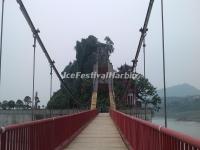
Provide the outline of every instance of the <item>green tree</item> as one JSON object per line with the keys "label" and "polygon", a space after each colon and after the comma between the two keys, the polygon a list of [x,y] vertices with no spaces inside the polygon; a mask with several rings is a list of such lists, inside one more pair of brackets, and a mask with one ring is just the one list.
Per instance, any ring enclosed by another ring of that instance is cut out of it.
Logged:
{"label": "green tree", "polygon": [[2,102],[2,109],[6,110],[7,108],[8,110],[8,102],[9,101],[5,100]]}
{"label": "green tree", "polygon": [[15,107],[15,101],[11,100],[8,102],[8,108],[10,109],[14,109]]}
{"label": "green tree", "polygon": [[[114,51],[114,47],[113,46],[114,44],[110,38],[108,37],[105,38],[105,43],[103,43],[99,42],[97,38],[95,36],[91,35],[85,39],[81,39],[81,41],[77,41],[76,44],[75,48],[76,54],[76,59],[72,62],[69,63],[65,68],[62,73],[62,75],[64,75],[68,73],[74,73],[78,72],[85,73],[90,73],[93,71],[93,67],[96,62],[97,62],[98,48],[101,48],[106,51],[110,54]],[[56,109],[63,108],[68,108],[76,106],[80,106],[80,104],[85,106],[89,106],[90,101],[92,92],[92,86],[93,80],[91,79],[79,79],[81,78],[75,79],[70,79],[64,78],[64,81],[68,86],[75,96],[75,100],[73,100],[69,93],[64,90],[61,85],[61,89],[54,93],[54,94],[48,103],[47,107],[52,109],[58,108]]]}
{"label": "green tree", "polygon": [[31,98],[30,96],[25,96],[24,101],[25,106],[27,109],[31,107],[30,104],[32,103]]}
{"label": "green tree", "polygon": [[79,71],[83,73],[88,73],[93,71],[93,64],[97,63],[96,62],[96,58],[97,50],[99,42],[98,42],[97,38],[91,35],[87,37],[89,38],[83,39],[81,41],[77,41],[76,44],[75,48],[76,52],[76,62],[74,63],[76,70],[74,71]]}
{"label": "green tree", "polygon": [[16,102],[16,107],[17,109],[21,109],[24,108],[24,104],[22,100],[18,99]]}
{"label": "green tree", "polygon": [[157,111],[160,109],[161,99],[158,95],[155,87],[151,84],[147,78],[144,78],[144,76],[140,74],[139,74],[136,79],[136,91],[137,89],[136,94],[137,94],[136,97],[140,99],[145,104],[145,108],[148,107],[146,106],[150,104],[152,105],[154,110]]}
{"label": "green tree", "polygon": [[[130,80],[122,79],[115,79],[114,82],[114,88],[116,97],[116,101],[118,105],[124,105],[123,101],[122,101],[126,87],[128,84],[129,81],[129,87],[136,87],[136,95],[137,99],[141,100],[142,102],[145,106],[146,109],[147,105],[151,105],[154,111],[158,111],[160,108],[161,99],[158,95],[155,87],[151,84],[147,78],[144,78],[144,76],[140,74],[137,74],[137,76],[135,80],[131,79]],[[122,74],[126,73],[124,72],[130,73],[131,69],[131,66],[125,64],[118,68],[118,72],[116,73]]]}
{"label": "green tree", "polygon": [[110,37],[106,36],[104,40],[106,41],[106,46],[105,44],[106,49],[109,53],[110,54],[114,52],[114,44],[112,40],[111,41]]}
{"label": "green tree", "polygon": [[53,95],[47,105],[47,108],[50,109],[65,109],[69,107],[69,100],[68,102],[67,97],[62,89],[59,90],[53,94]]}

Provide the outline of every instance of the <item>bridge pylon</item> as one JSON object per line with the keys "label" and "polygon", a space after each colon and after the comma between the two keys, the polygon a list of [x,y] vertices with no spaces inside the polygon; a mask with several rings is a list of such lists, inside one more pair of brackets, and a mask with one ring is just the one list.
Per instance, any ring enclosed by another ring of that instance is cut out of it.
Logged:
{"label": "bridge pylon", "polygon": [[97,60],[96,64],[94,64],[93,68],[93,72],[99,75],[101,74],[102,75],[103,73],[105,78],[94,78],[93,81],[93,89],[91,101],[91,109],[96,109],[97,107],[98,90],[101,85],[107,85],[108,89],[109,98],[110,106],[112,109],[116,109],[115,100],[114,92],[113,87],[113,77],[112,75],[113,71],[113,67],[111,62],[110,64],[108,52],[105,49],[101,48],[102,49],[98,49]]}

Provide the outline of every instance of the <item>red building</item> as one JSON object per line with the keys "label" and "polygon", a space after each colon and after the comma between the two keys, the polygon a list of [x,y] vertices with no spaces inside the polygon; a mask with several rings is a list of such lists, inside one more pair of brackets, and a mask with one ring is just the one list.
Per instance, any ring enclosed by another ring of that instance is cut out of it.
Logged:
{"label": "red building", "polygon": [[129,106],[136,107],[141,107],[142,105],[141,99],[140,101],[136,96],[136,88],[133,84],[132,86],[130,86],[128,90],[126,95],[125,96],[124,101],[125,99],[125,104]]}

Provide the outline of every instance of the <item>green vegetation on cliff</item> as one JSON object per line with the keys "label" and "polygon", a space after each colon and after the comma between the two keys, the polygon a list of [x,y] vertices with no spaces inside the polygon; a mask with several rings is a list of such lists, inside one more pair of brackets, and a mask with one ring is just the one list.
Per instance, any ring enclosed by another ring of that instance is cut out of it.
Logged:
{"label": "green vegetation on cliff", "polygon": [[[114,51],[114,46],[113,48],[114,43],[112,41],[109,37],[105,37],[105,43],[103,43],[99,42],[97,38],[94,36],[90,35],[85,39],[76,42],[75,50],[76,52],[76,59],[68,64],[63,71],[62,74],[64,77],[64,74],[71,73],[81,72],[82,74],[91,73],[93,70],[93,66],[96,62],[98,52],[98,48],[102,48],[107,51],[109,55]],[[75,107],[85,106],[89,107],[90,106],[90,102],[92,91],[93,86],[92,85],[93,82],[92,79],[83,79],[79,78],[75,79],[68,78],[64,78],[64,81],[68,86],[76,97],[78,99],[74,100],[73,100],[71,96],[61,87],[61,89],[54,93],[54,94],[48,103],[47,107],[52,109],[56,109],[60,108],[61,109]]]}
{"label": "green vegetation on cliff", "polygon": [[[66,74],[80,72],[85,74],[93,72],[93,67],[96,62],[98,58],[99,48],[102,50],[105,50],[109,57],[114,50],[114,44],[110,38],[108,37],[105,38],[105,43],[99,42],[97,38],[91,35],[84,39],[76,42],[75,51],[76,49],[76,59],[68,64],[65,68],[62,73],[63,77]],[[90,107],[92,90],[93,90],[93,80],[90,78],[86,79],[78,78],[64,78],[64,82],[66,83],[77,99],[75,101],[62,87],[56,92],[55,92],[48,103],[47,108],[52,109],[63,109],[68,108],[85,106],[86,107]],[[161,103],[160,98],[157,93],[156,90],[150,82],[141,75],[138,75],[136,80],[131,80],[130,87],[134,87],[136,84],[136,95],[137,99],[141,100],[146,106],[149,105],[153,106],[154,110],[159,110],[159,104]],[[117,107],[120,107],[122,105],[126,107],[123,103],[123,96],[125,91],[124,90],[127,84],[126,85],[127,80],[123,79],[114,79],[114,89],[116,100]],[[97,101],[97,105],[105,106],[105,108],[109,105],[108,96],[105,92],[98,92],[98,100],[100,97],[101,102]],[[125,73],[125,72],[129,73],[131,68],[131,67],[125,64],[120,67],[116,73],[121,74]]]}

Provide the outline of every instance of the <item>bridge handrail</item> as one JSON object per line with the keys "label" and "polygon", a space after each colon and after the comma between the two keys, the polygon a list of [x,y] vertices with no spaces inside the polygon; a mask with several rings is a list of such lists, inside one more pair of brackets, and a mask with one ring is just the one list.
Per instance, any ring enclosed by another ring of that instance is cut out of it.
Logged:
{"label": "bridge handrail", "polygon": [[194,138],[185,134],[172,130],[159,125],[156,125],[148,121],[143,120],[130,116],[118,111],[114,110],[110,110],[110,114],[116,125],[120,131],[122,136],[124,140],[128,145],[130,149],[137,150],[186,150],[190,150],[194,149],[196,150],[200,150],[200,139],[196,138]]}
{"label": "bridge handrail", "polygon": [[90,111],[86,111],[71,115],[66,115],[52,118],[35,121],[20,124],[5,126],[7,127],[1,127],[0,130],[0,150],[8,150],[12,149],[17,150],[50,150],[59,149],[60,145],[68,143],[78,131],[92,119],[96,116],[97,112],[97,110],[88,110]]}

